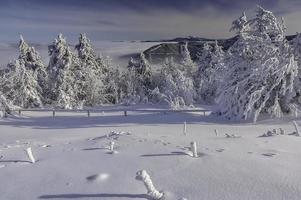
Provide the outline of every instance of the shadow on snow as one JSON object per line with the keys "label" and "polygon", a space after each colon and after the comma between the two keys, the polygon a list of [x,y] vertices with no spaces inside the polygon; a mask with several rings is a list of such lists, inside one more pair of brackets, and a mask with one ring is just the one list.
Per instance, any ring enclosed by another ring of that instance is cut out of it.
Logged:
{"label": "shadow on snow", "polygon": [[114,194],[106,193],[102,193],[100,194],[67,194],[49,195],[43,195],[38,198],[41,199],[69,199],[86,198],[98,198],[102,197],[113,198],[122,198],[139,199],[143,199],[150,200],[150,198],[145,194]]}

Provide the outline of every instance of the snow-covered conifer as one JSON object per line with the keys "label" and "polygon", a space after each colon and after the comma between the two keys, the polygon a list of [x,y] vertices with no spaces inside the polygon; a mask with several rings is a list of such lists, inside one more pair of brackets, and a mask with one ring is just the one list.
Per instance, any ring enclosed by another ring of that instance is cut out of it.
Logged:
{"label": "snow-covered conifer", "polygon": [[[20,51],[19,58],[17,59],[23,60],[26,70],[31,70],[33,73],[34,78],[38,81],[39,88],[37,88],[41,94],[41,96],[44,96],[46,91],[47,91],[47,75],[46,68],[39,54],[35,49],[34,47],[30,47],[25,41],[22,35],[20,35],[19,48],[19,53]],[[42,100],[46,100],[43,97]]]}
{"label": "snow-covered conifer", "polygon": [[122,78],[121,84],[121,88],[123,95],[123,99],[124,103],[129,104],[133,104],[141,102],[146,103],[149,101],[148,98],[152,89],[153,89],[152,80],[153,75],[151,70],[151,66],[150,64],[145,57],[145,56],[142,52],[139,59],[137,60],[131,59],[128,66],[127,71],[123,73]]}
{"label": "snow-covered conifer", "polygon": [[121,92],[119,87],[120,83],[120,72],[118,68],[116,69],[112,68],[114,67],[109,67],[104,80],[105,88],[104,95],[106,104],[107,103],[111,103],[115,104],[119,103],[120,97],[120,92]]}
{"label": "snow-covered conifer", "polygon": [[0,117],[4,117],[5,115],[5,113],[10,113],[10,112],[12,105],[10,105],[10,104],[2,93],[1,91],[0,93]]}
{"label": "snow-covered conifer", "polygon": [[301,34],[299,33],[297,33],[295,38],[291,41],[291,46],[293,50],[295,58],[297,62],[298,66],[298,74],[297,78],[296,78],[294,83],[295,87],[295,91],[296,95],[294,98],[294,100],[297,104],[301,104]]}
{"label": "snow-covered conifer", "polygon": [[285,35],[286,27],[284,21],[284,19],[278,20],[274,14],[272,12],[265,9],[259,6],[257,6],[256,15],[256,17],[252,19],[247,22],[251,27],[252,35],[254,35],[262,37],[268,36],[273,42],[276,41],[282,41],[285,39]]}
{"label": "snow-covered conifer", "polygon": [[81,65],[80,71],[76,72],[79,78],[77,78],[79,97],[81,99],[85,102],[85,105],[92,106],[99,105],[105,103],[117,103],[119,99],[117,83],[117,81],[119,74],[118,70],[113,69],[110,57],[105,57],[100,54],[97,58],[95,51],[92,46],[91,42],[85,34],[80,34],[79,42],[76,47]]}
{"label": "snow-covered conifer", "polygon": [[87,34],[82,33],[79,38],[79,42],[75,47],[77,51],[80,61],[84,62],[88,67],[92,68],[95,73],[100,74],[104,73],[105,69],[104,71],[105,65],[100,61],[103,61],[103,56],[97,57],[94,49],[89,38],[85,35]]}
{"label": "snow-covered conifer", "polygon": [[132,104],[136,104],[140,102],[147,97],[145,93],[146,88],[143,86],[143,82],[142,77],[137,71],[135,68],[128,68],[122,75],[121,77],[120,88],[122,90],[122,94],[121,96],[123,103],[128,105]]}
{"label": "snow-covered conifer", "polygon": [[35,75],[33,71],[26,69],[24,59],[18,59],[13,62],[8,64],[7,68],[2,75],[0,82],[3,94],[7,100],[13,105],[18,106],[24,108],[40,107],[43,105],[41,99],[42,98],[41,94],[41,90],[38,83]]}
{"label": "snow-covered conifer", "polygon": [[224,52],[220,46],[218,45],[217,40],[212,48],[209,44],[205,44],[202,54],[199,58],[199,67],[198,72],[195,76],[194,79],[195,78],[194,82],[196,87],[197,93],[197,97],[198,101],[204,102],[207,103],[214,103],[214,99],[216,98],[216,93],[217,89],[219,86],[221,78],[224,68]]}
{"label": "snow-covered conifer", "polygon": [[294,94],[293,89],[294,80],[297,74],[297,65],[290,47],[282,35],[284,31],[282,22],[275,21],[274,15],[269,11],[258,8],[256,17],[246,22],[252,25],[249,32],[240,36],[234,45],[228,50],[225,75],[223,78],[223,85],[219,89],[219,97],[216,99],[220,106],[219,114],[231,119],[252,119],[256,121],[259,115],[265,113],[273,116],[280,117],[285,113],[289,113],[291,109],[290,103]]}
{"label": "snow-covered conifer", "polygon": [[51,90],[49,98],[53,101],[54,105],[59,107],[68,109],[73,108],[77,108],[82,106],[82,102],[79,101],[77,96],[76,79],[75,72],[79,67],[79,61],[70,49],[65,39],[62,34],[59,34],[57,39],[53,43],[53,44],[48,47],[49,51],[50,59],[49,64],[47,70],[49,74],[49,78]]}
{"label": "snow-covered conifer", "polygon": [[180,64],[183,66],[183,69],[186,73],[186,75],[192,77],[192,75],[195,71],[196,69],[196,65],[192,59],[191,58],[190,52],[188,48],[188,44],[187,41],[183,47],[183,51],[181,52],[182,56]]}
{"label": "snow-covered conifer", "polygon": [[247,17],[244,11],[241,16],[237,19],[232,22],[232,27],[231,25],[230,31],[234,31],[235,32],[239,35],[245,32],[249,31],[249,24],[246,22],[248,22]]}

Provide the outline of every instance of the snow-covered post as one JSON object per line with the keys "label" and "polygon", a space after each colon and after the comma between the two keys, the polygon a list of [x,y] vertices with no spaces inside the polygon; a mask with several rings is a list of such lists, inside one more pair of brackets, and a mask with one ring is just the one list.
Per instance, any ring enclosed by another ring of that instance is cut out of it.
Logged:
{"label": "snow-covered post", "polygon": [[295,128],[296,134],[298,136],[300,136],[297,123],[295,122],[297,121],[293,121],[293,124]]}
{"label": "snow-covered post", "polygon": [[136,173],[136,180],[139,180],[143,182],[147,190],[147,193],[151,199],[156,200],[160,200],[164,195],[164,194],[160,192],[155,188],[149,175],[146,171],[147,170],[141,170]]}
{"label": "snow-covered post", "polygon": [[30,159],[31,163],[35,163],[36,161],[32,153],[31,147],[30,147],[25,150],[29,159]]}
{"label": "snow-covered post", "polygon": [[183,132],[184,135],[188,134],[187,133],[187,125],[186,121],[184,121]]}
{"label": "snow-covered post", "polygon": [[214,129],[215,135],[218,136],[218,132],[217,129]]}
{"label": "snow-covered post", "polygon": [[196,141],[195,143],[194,141],[190,143],[191,147],[189,148],[191,148],[192,156],[194,157],[198,157],[197,148]]}
{"label": "snow-covered post", "polygon": [[114,146],[115,142],[114,141],[110,141],[109,148],[109,149],[112,153],[114,150]]}
{"label": "snow-covered post", "polygon": [[279,128],[280,132],[280,135],[284,135],[285,133],[283,129],[281,128]]}

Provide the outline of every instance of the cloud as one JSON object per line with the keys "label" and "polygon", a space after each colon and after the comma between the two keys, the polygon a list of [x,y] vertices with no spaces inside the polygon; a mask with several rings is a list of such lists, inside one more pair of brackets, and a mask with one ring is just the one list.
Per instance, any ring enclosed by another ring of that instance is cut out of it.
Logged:
{"label": "cloud", "polygon": [[50,1],[36,0],[17,1],[15,0],[3,0],[0,10],[0,22],[4,30],[0,36],[0,40],[15,40],[19,32],[24,34],[29,40],[47,42],[56,36],[57,33],[62,32],[74,40],[80,32],[87,32],[90,37],[94,40],[123,40],[146,39],[154,39],[193,35],[198,36],[214,38],[229,37],[233,35],[228,31],[232,20],[238,17],[246,9],[248,14],[252,15],[257,3],[273,11],[278,15],[282,15],[289,18],[290,22],[294,27],[288,26],[289,33],[301,27],[297,24],[297,20],[300,14],[301,2],[298,0],[256,0],[252,1],[246,0],[184,0],[113,0],[54,0]]}

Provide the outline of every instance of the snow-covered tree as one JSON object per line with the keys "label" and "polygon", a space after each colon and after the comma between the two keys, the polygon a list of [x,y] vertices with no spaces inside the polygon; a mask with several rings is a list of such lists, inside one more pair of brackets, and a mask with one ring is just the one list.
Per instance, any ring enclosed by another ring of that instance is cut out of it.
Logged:
{"label": "snow-covered tree", "polygon": [[59,34],[57,39],[53,43],[53,44],[48,47],[49,51],[50,59],[49,64],[47,70],[49,74],[49,79],[51,91],[50,89],[49,93],[49,97],[54,105],[59,107],[68,109],[81,107],[83,103],[78,100],[77,93],[77,88],[76,80],[75,71],[79,69],[80,65],[77,58],[70,49],[65,39],[62,34]]}
{"label": "snow-covered tree", "polygon": [[88,67],[92,68],[94,72],[100,74],[104,73],[106,65],[101,62],[102,60],[103,62],[102,56],[98,57],[97,57],[94,49],[89,38],[87,38],[86,34],[80,34],[79,41],[79,42],[75,47],[78,53],[78,56],[81,62],[85,63]]}
{"label": "snow-covered tree", "polygon": [[106,103],[111,103],[115,104],[119,103],[121,96],[120,98],[120,94],[121,92],[119,87],[120,83],[120,72],[118,68],[114,69],[113,67],[108,67],[109,70],[107,72],[104,80],[105,88],[104,95],[105,93],[105,99]]}
{"label": "snow-covered tree", "polygon": [[103,78],[103,71],[100,64],[97,60],[98,59],[90,41],[85,34],[80,34],[79,43],[75,47],[77,51],[78,56],[80,65],[81,66],[74,71],[75,76],[75,80],[77,91],[76,91],[78,99],[84,103],[84,105],[91,106],[101,105],[104,101],[104,85],[102,80]]}
{"label": "snow-covered tree", "polygon": [[181,60],[180,64],[182,65],[183,69],[186,73],[186,75],[192,77],[192,76],[196,69],[196,65],[192,59],[191,58],[190,52],[188,48],[188,43],[186,42],[181,53]]}
{"label": "snow-covered tree", "polygon": [[263,35],[267,35],[273,41],[283,41],[285,38],[285,34],[286,28],[285,26],[284,19],[278,20],[272,12],[264,9],[263,7],[257,6],[256,14],[255,18],[248,21],[247,23],[250,24],[252,33],[250,34],[263,37],[265,36]]}
{"label": "snow-covered tree", "polygon": [[41,99],[42,99],[41,92],[41,88],[40,88],[35,75],[32,70],[26,69],[24,59],[18,59],[13,62],[8,64],[7,68],[2,75],[0,82],[3,94],[8,101],[13,105],[18,106],[24,108],[40,107],[43,105]]}
{"label": "snow-covered tree", "polygon": [[76,45],[76,47],[81,65],[81,69],[77,73],[78,78],[77,79],[79,96],[81,100],[85,101],[85,105],[92,106],[99,105],[105,103],[118,103],[119,99],[118,89],[117,82],[119,74],[118,70],[114,69],[110,57],[103,57],[100,53],[97,57],[90,41],[85,34],[80,34],[79,40],[79,44]]}
{"label": "snow-covered tree", "polygon": [[284,27],[282,23],[277,21],[275,16],[269,11],[264,10],[259,7],[255,18],[246,22],[251,25],[250,30],[246,33],[241,35],[234,45],[228,51],[225,65],[227,70],[224,71],[223,83],[219,89],[219,96],[217,99],[219,106],[219,114],[230,119],[252,119],[256,121],[259,115],[265,113],[273,116],[280,117],[285,113],[289,113],[291,109],[290,103],[294,95],[293,88],[294,80],[297,74],[297,65],[290,47],[282,34],[284,34]]}
{"label": "snow-covered tree", "polygon": [[232,27],[231,25],[230,31],[234,31],[235,32],[239,35],[245,32],[248,32],[250,28],[248,22],[247,17],[244,11],[241,16],[237,19],[232,22]]}
{"label": "snow-covered tree", "polygon": [[10,104],[10,103],[5,97],[2,93],[1,91],[0,93],[0,117],[4,117],[6,113],[10,113],[11,112],[11,108],[14,106]]}
{"label": "snow-covered tree", "polygon": [[206,43],[203,50],[201,55],[199,58],[199,68],[197,74],[195,74],[194,79],[197,93],[197,97],[198,101],[204,102],[207,103],[214,103],[214,100],[216,96],[216,91],[219,86],[219,85],[224,68],[224,52],[220,46],[218,44],[216,40],[214,47],[213,45],[213,47]]}
{"label": "snow-covered tree", "polygon": [[47,75],[42,61],[37,51],[35,51],[34,47],[30,47],[24,40],[22,36],[20,36],[19,49],[20,53],[18,59],[8,64],[6,69],[2,71],[0,83],[1,85],[3,95],[7,100],[10,104],[24,108],[39,107],[43,106],[42,100],[43,101],[44,88],[46,84],[46,79]]}
{"label": "snow-covered tree", "polygon": [[[35,49],[34,47],[30,47],[25,41],[22,35],[20,35],[19,50],[20,54],[18,59],[23,60],[26,70],[31,70],[35,79],[37,80],[39,87],[38,89],[41,94],[42,95],[46,95],[43,93],[47,91],[47,75],[46,68],[39,54]],[[44,100],[43,97],[42,100]]]}
{"label": "snow-covered tree", "polygon": [[142,77],[137,71],[135,68],[128,68],[121,76],[120,88],[121,90],[121,99],[124,104],[128,105],[135,104],[139,103],[143,101],[147,101],[146,89],[148,89],[143,86],[143,81]]}
{"label": "snow-covered tree", "polygon": [[[167,59],[163,65],[159,77],[158,88],[156,88],[151,92],[153,99],[158,99],[161,103],[162,101],[166,102],[174,109],[178,109],[182,107],[189,106],[193,104],[193,100],[194,92],[193,82],[192,78],[185,76],[185,72],[180,69],[181,67],[172,60],[174,59]],[[163,100],[162,99],[163,96]]]}
{"label": "snow-covered tree", "polygon": [[301,34],[299,33],[297,33],[295,38],[291,41],[291,46],[293,50],[295,57],[296,60],[298,65],[298,75],[296,79],[295,80],[295,89],[296,95],[294,99],[296,103],[301,104]]}
{"label": "snow-covered tree", "polygon": [[152,89],[152,77],[153,75],[151,69],[151,65],[145,57],[144,53],[141,53],[140,56],[140,60],[139,60],[141,72],[139,73],[143,82],[142,83],[142,84],[145,89],[145,94],[148,95],[149,93],[149,89]]}
{"label": "snow-covered tree", "polygon": [[153,88],[152,81],[152,77],[153,77],[150,64],[145,57],[146,56],[142,53],[141,52],[140,57],[137,61],[132,58],[130,59],[129,64],[127,70],[122,76],[121,86],[122,96],[124,103],[129,104],[135,104],[140,102],[147,103],[148,101],[148,97],[150,92]]}

